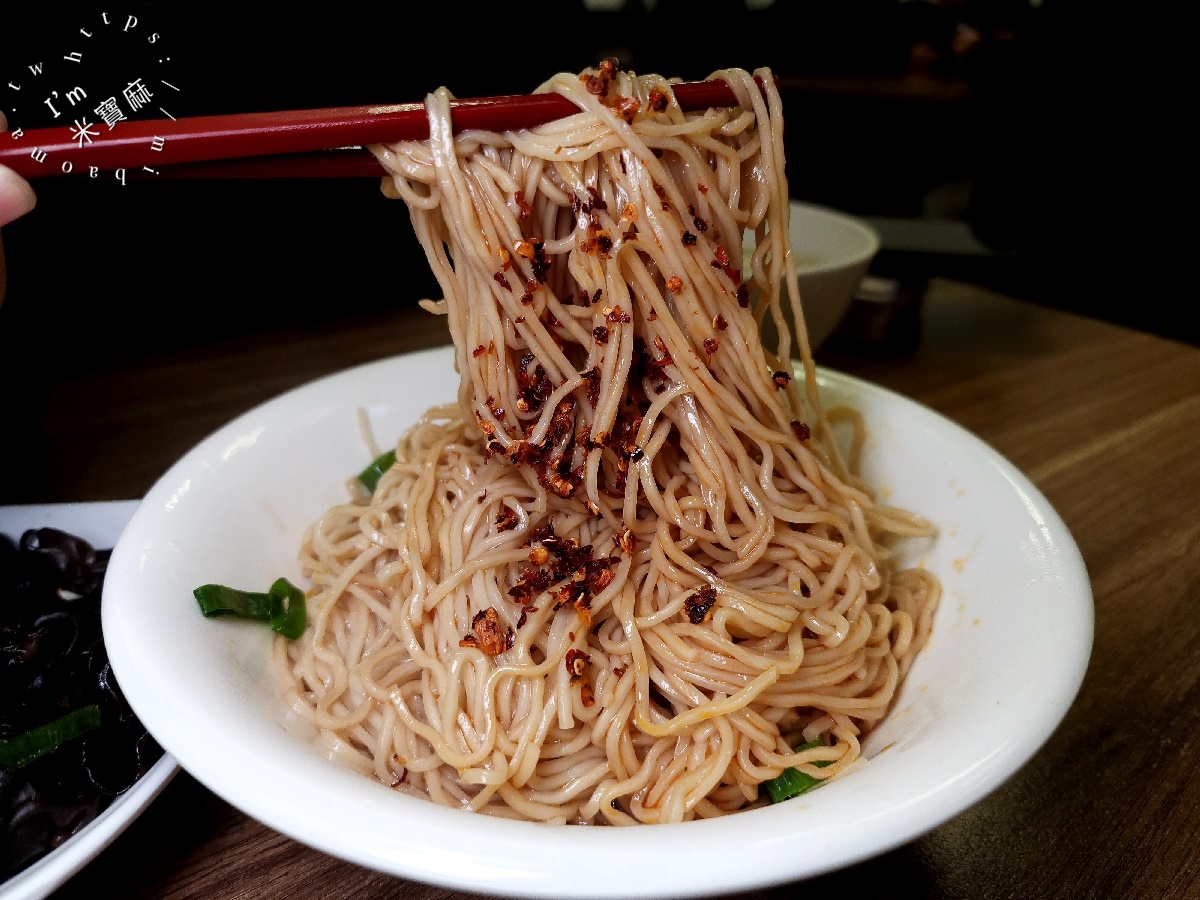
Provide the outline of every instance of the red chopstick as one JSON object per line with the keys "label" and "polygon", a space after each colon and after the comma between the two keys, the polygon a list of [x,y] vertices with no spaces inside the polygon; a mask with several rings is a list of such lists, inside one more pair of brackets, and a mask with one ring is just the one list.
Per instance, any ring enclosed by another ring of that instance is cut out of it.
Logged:
{"label": "red chopstick", "polygon": [[[28,178],[124,169],[128,172],[174,174],[180,177],[342,177],[381,175],[383,170],[366,151],[356,149],[367,144],[428,138],[428,121],[423,103],[409,103],[390,106],[364,106],[118,122],[113,129],[92,123],[81,137],[80,124],[9,133],[9,140],[0,139],[0,163]],[[452,115],[455,131],[477,129],[500,131],[534,127],[579,111],[571,101],[555,93],[489,97],[454,101]],[[673,84],[676,99],[686,111],[733,105],[736,97],[723,80]],[[306,159],[285,157],[340,148],[349,152],[317,154]]]}

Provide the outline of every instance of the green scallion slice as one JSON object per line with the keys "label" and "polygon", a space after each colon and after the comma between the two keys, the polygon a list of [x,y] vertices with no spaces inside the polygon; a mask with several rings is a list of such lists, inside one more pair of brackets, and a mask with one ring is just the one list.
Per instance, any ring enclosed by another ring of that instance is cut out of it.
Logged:
{"label": "green scallion slice", "polygon": [[195,589],[194,594],[205,617],[229,615],[262,621],[269,621],[275,616],[279,614],[278,601],[268,593],[249,592],[216,584],[207,584]]}
{"label": "green scallion slice", "polygon": [[72,711],[46,724],[30,730],[9,739],[0,740],[0,764],[12,768],[20,768],[53,751],[66,742],[82,735],[99,727],[101,720],[101,712],[98,705],[92,704]]}
{"label": "green scallion slice", "polygon": [[390,451],[380,456],[358,475],[358,480],[373,494],[382,475],[390,469],[396,461],[395,451]]}
{"label": "green scallion slice", "polygon": [[306,600],[303,592],[281,576],[271,587],[270,596],[276,600],[282,610],[281,614],[271,617],[270,624],[272,629],[287,638],[294,640],[302,635],[307,625]]}
{"label": "green scallion slice", "polygon": [[[780,775],[763,783],[773,803],[779,803],[805,793],[821,785],[824,780],[815,778],[792,767],[788,767],[782,771]],[[794,748],[798,752],[825,746],[819,739]],[[811,764],[821,768],[830,765],[830,761],[817,761]]]}
{"label": "green scallion slice", "polygon": [[204,616],[209,617],[229,615],[268,623],[273,630],[290,639],[296,639],[304,632],[307,623],[306,602],[303,592],[284,578],[278,578],[267,593],[251,592],[216,584],[206,584],[194,590],[194,595]]}

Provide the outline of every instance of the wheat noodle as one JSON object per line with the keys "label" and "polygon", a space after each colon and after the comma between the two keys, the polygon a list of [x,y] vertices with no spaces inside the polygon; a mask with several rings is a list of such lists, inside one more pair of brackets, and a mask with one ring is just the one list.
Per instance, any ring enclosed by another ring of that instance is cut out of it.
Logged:
{"label": "wheat noodle", "polygon": [[[929,634],[940,585],[930,572],[896,566],[895,541],[933,532],[919,516],[880,505],[839,454],[830,421],[863,427],[853,414],[826,415],[821,405],[790,252],[781,102],[769,72],[719,71],[738,96],[738,107],[683,114],[664,79],[618,71],[607,63],[580,76],[562,73],[541,87],[572,99],[579,114],[520,133],[452,132],[448,90],[427,97],[431,139],[371,148],[389,171],[383,192],[404,201],[445,300],[424,305],[447,316],[461,380],[456,404],[431,410],[396,444],[396,461],[370,497],[354,496],[313,524],[300,555],[311,584],[308,631],[295,643],[278,638],[274,663],[294,711],[317,729],[330,756],[406,793],[489,814],[560,823],[656,823],[720,815],[761,804],[759,785],[789,765],[820,779],[837,779],[863,763],[859,738],[885,715],[907,670]],[[740,272],[743,231],[756,239],[749,270]],[[781,339],[769,350],[759,338],[768,315]]]}

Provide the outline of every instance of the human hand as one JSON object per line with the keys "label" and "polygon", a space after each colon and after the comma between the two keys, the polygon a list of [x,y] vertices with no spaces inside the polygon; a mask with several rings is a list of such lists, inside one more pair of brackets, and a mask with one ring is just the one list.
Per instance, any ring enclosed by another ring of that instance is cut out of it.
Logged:
{"label": "human hand", "polygon": [[[0,227],[30,211],[36,203],[36,195],[28,182],[7,167],[0,166]],[[6,273],[2,243],[0,243],[0,304],[4,301],[6,287]],[[0,132],[6,132],[8,128],[5,115],[0,111]]]}
{"label": "human hand", "polygon": [[[0,227],[32,210],[36,202],[36,197],[30,183],[6,167],[0,165]],[[8,127],[4,114],[0,111],[0,131],[7,131]]]}

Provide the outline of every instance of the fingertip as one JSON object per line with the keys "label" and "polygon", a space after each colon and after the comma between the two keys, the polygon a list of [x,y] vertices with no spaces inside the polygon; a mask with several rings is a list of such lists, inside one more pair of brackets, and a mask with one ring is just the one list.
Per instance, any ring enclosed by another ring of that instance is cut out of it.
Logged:
{"label": "fingertip", "polygon": [[37,197],[30,183],[7,167],[0,166],[0,227],[29,212],[36,206]]}

